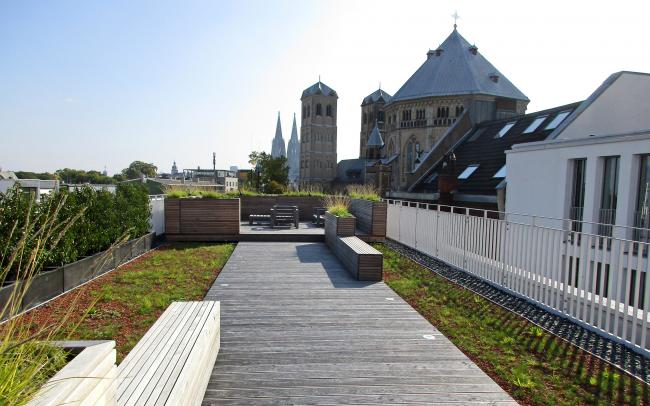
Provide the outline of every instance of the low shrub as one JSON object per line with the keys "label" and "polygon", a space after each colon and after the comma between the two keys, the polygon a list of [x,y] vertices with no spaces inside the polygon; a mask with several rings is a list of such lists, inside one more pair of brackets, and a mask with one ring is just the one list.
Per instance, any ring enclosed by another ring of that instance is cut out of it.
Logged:
{"label": "low shrub", "polygon": [[372,201],[380,201],[380,197],[379,192],[375,186],[371,185],[348,185],[346,188],[347,194],[352,198],[356,199],[360,199]]}
{"label": "low shrub", "polygon": [[330,213],[336,216],[341,217],[353,217],[349,210],[350,199],[346,196],[339,195],[333,196],[333,195],[329,195],[324,197],[324,205]]}
{"label": "low shrub", "polygon": [[[45,267],[58,266],[73,262],[82,257],[106,250],[116,241],[125,238],[137,238],[149,232],[150,207],[148,193],[142,184],[122,183],[117,186],[115,193],[84,187],[71,191],[63,190],[49,195],[45,195],[37,202],[32,194],[23,192],[18,185],[0,196],[0,254],[5,255],[21,248],[22,252],[29,252],[40,245],[39,254],[43,257],[36,272]],[[21,265],[19,261],[12,261],[7,272],[4,276],[7,281],[16,280]],[[56,217],[50,221],[56,224],[68,224],[53,231],[45,222],[47,212]],[[52,241],[45,244],[39,239],[49,230]],[[74,222],[66,221],[75,218]]]}

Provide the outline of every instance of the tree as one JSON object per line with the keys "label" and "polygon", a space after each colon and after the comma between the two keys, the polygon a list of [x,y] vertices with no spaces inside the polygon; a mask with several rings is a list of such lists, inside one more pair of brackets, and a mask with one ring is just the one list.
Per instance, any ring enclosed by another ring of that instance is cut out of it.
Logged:
{"label": "tree", "polygon": [[143,175],[150,177],[155,177],[157,172],[157,168],[154,164],[150,163],[146,163],[141,161],[133,161],[129,166],[129,167],[122,170],[122,175],[127,179],[135,179],[139,178]]}
{"label": "tree", "polygon": [[264,152],[259,152],[253,151],[249,156],[249,163],[253,166],[254,186],[258,186],[261,192],[274,194],[281,193],[286,190],[288,183],[288,173],[289,169],[287,165],[287,157],[280,157],[274,158],[270,155]]}
{"label": "tree", "polygon": [[64,182],[71,184],[89,183],[94,184],[109,184],[116,183],[114,179],[108,176],[104,176],[101,172],[94,170],[87,171],[67,168],[56,170],[57,178]]}

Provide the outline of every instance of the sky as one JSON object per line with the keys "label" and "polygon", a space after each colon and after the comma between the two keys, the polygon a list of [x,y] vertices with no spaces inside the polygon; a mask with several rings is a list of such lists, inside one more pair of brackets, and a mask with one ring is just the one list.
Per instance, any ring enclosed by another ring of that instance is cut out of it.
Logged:
{"label": "sky", "polygon": [[320,79],[338,92],[338,160],[358,157],[361,100],[380,86],[393,95],[424,61],[428,50],[436,48],[453,31],[452,13],[459,12],[458,31],[531,100],[527,111],[531,112],[585,99],[612,73],[623,70],[650,72],[650,1],[479,1],[289,0],[285,1],[103,0],[72,1],[6,0],[0,2],[0,166],[5,170],[53,171],[65,167],[119,172],[135,159],[154,163],[161,172],[170,172],[173,160],[180,168],[212,167],[212,152],[216,152],[217,167],[248,167],[248,154],[253,150],[270,152],[279,110],[284,137],[288,142],[294,112],[299,113],[301,91]]}

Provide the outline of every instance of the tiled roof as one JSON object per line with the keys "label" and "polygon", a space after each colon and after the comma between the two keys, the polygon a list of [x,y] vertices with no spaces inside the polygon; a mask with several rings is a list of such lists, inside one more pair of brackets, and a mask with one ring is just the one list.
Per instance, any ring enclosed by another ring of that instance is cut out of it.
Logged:
{"label": "tiled roof", "polygon": [[389,103],[392,96],[383,90],[382,89],[378,89],[363,99],[362,106],[368,104],[379,102]]}
{"label": "tiled roof", "polygon": [[420,67],[392,97],[391,102],[415,99],[425,97],[470,94],[484,94],[529,101],[529,99],[486,59],[464,38],[455,29],[436,51],[429,51],[427,60]]}
{"label": "tiled roof", "polygon": [[[495,195],[495,189],[505,178],[493,177],[506,163],[506,151],[516,144],[546,140],[553,130],[545,128],[557,115],[563,112],[575,110],[580,104],[579,102],[533,113],[492,121],[484,122],[476,126],[451,149],[455,156],[454,176],[457,177],[471,165],[478,165],[477,169],[465,180],[458,179],[457,193],[461,194],[482,195]],[[438,188],[437,174],[441,174],[443,165],[440,161],[427,171],[420,182],[411,190],[415,192],[426,193],[436,192]],[[537,127],[529,132],[525,133],[538,117]],[[499,137],[499,135],[510,123],[514,123],[506,133]]]}
{"label": "tiled roof", "polygon": [[317,94],[321,94],[327,96],[331,96],[338,97],[337,92],[320,81],[318,82],[304,90],[302,94],[302,98],[313,95]]}

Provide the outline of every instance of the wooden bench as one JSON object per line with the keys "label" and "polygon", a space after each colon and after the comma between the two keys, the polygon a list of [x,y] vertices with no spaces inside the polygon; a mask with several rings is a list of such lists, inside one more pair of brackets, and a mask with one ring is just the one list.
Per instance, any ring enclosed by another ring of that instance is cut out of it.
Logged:
{"label": "wooden bench", "polygon": [[249,225],[253,225],[254,222],[258,224],[260,224],[264,223],[269,224],[271,220],[271,216],[267,214],[250,214],[249,217]]}
{"label": "wooden bench", "polygon": [[118,367],[117,405],[200,405],[202,401],[220,346],[220,303],[216,301],[205,301],[201,302],[174,302],[168,308],[140,340]]}
{"label": "wooden bench", "polygon": [[299,214],[297,206],[283,205],[274,205],[271,211],[271,228],[281,225],[289,225],[290,228],[292,222],[296,229],[299,227]]}
{"label": "wooden bench", "polygon": [[336,256],[355,279],[362,281],[382,281],[383,271],[383,254],[357,237],[337,237],[331,239],[329,246]]}

